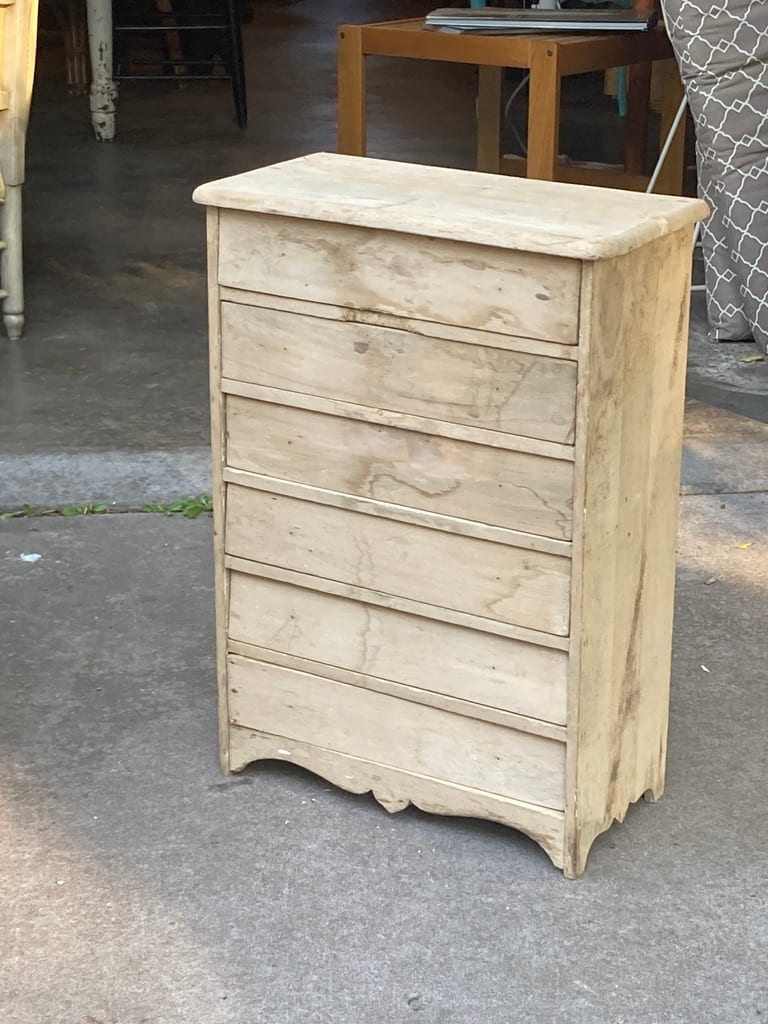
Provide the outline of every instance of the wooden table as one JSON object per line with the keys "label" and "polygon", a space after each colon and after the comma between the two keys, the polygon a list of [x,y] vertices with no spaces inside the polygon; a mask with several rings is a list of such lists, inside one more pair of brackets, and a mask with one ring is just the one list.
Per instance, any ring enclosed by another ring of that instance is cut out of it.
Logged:
{"label": "wooden table", "polygon": [[[365,57],[372,55],[473,64],[479,66],[477,169],[543,179],[644,190],[649,178],[643,173],[648,107],[649,70],[651,62],[672,59],[671,45],[663,32],[579,35],[531,35],[498,36],[442,33],[426,29],[422,18],[363,25],[341,25],[338,36],[338,150],[347,155],[366,155],[366,102]],[[622,66],[630,66],[629,108],[625,128],[624,167],[622,171],[558,163],[561,82],[563,77]],[[505,67],[530,71],[527,160],[500,156],[502,79]],[[658,192],[681,194],[684,130],[680,130],[670,151],[657,187]],[[682,86],[670,89],[661,118],[661,137],[665,139],[682,96]]]}

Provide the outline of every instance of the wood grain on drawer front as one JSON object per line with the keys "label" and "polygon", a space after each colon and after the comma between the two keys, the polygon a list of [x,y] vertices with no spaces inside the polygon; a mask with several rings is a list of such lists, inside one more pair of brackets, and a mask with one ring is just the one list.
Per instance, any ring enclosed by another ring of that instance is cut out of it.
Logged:
{"label": "wood grain on drawer front", "polygon": [[228,484],[226,507],[226,550],[228,554],[423,602],[562,636],[568,635],[569,611],[570,559],[562,556],[519,548],[378,517]]}
{"label": "wood grain on drawer front", "polygon": [[571,535],[573,464],[565,461],[481,445],[284,406],[226,396],[227,464],[236,468],[332,490],[549,537],[569,539]]}
{"label": "wood grain on drawer front", "polygon": [[338,667],[554,723],[566,723],[566,676],[568,656],[565,652],[473,630],[234,571],[230,576],[229,638],[329,666]]}
{"label": "wood grain on drawer front", "polygon": [[497,348],[432,338],[392,328],[304,316],[293,313],[224,302],[222,306],[222,373],[227,378],[517,435],[570,444],[574,441],[576,363]]}
{"label": "wood grain on drawer front", "polygon": [[572,344],[577,343],[580,277],[580,263],[567,259],[371,229],[222,210],[220,217],[220,285],[360,309],[385,312],[421,319]]}
{"label": "wood grain on drawer front", "polygon": [[230,655],[228,661],[230,722],[238,725],[291,739],[413,772],[556,809],[564,808],[565,745],[560,742],[413,703],[302,672]]}

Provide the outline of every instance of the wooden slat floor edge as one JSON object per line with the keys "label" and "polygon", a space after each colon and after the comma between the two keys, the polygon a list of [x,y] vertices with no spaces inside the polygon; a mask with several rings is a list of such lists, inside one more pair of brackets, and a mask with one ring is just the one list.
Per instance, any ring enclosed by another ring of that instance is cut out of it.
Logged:
{"label": "wooden slat floor edge", "polygon": [[564,812],[466,787],[328,750],[324,748],[248,729],[240,726],[229,725],[231,771],[239,771],[256,760],[282,760],[301,766],[342,789],[355,794],[372,793],[377,802],[392,814],[411,804],[428,813],[492,820],[523,832],[541,846],[558,869],[564,868]]}
{"label": "wooden slat floor edge", "polygon": [[424,689],[388,679],[369,675],[352,670],[295,656],[230,638],[228,644],[228,653],[326,678],[404,700],[497,725],[564,743],[566,739],[566,726],[534,718],[511,711]]}
{"label": "wooden slat floor edge", "polygon": [[247,559],[229,553],[225,557],[225,564],[228,569],[333,595],[426,618],[521,641],[543,647],[567,651],[571,648],[569,636],[561,636],[471,614],[441,607],[312,575],[274,565]]}
{"label": "wooden slat floor edge", "polygon": [[224,469],[223,477],[226,482],[269,493],[277,494],[358,513],[390,519],[423,528],[432,529],[538,552],[571,558],[571,543],[565,540],[532,534],[383,501],[349,494],[255,473],[229,466]]}
{"label": "wooden slat floor edge", "polygon": [[478,328],[467,328],[362,309],[341,307],[326,303],[290,298],[225,286],[219,288],[221,301],[303,316],[402,331],[406,333],[431,338],[500,349],[513,352],[574,362],[579,358],[578,345],[498,333]]}
{"label": "wooden slat floor edge", "polygon": [[574,450],[572,446],[515,435],[402,413],[299,393],[222,377],[221,390],[226,393],[275,404],[279,404],[363,421],[458,440],[572,463],[574,459]]}

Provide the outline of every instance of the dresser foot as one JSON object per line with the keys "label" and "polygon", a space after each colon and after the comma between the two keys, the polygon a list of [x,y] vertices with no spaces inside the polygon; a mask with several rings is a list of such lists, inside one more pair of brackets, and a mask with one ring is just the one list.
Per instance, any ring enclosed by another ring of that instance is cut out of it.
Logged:
{"label": "dresser foot", "polygon": [[564,812],[535,805],[381,765],[307,744],[233,725],[230,731],[229,771],[239,771],[253,761],[268,759],[282,760],[305,768],[342,789],[355,794],[371,793],[380,805],[393,814],[412,804],[427,813],[491,820],[523,832],[541,846],[556,867],[563,868]]}
{"label": "dresser foot", "polygon": [[578,830],[578,834],[566,839],[565,847],[566,851],[564,872],[567,878],[578,878],[584,871],[591,848],[596,839],[614,825],[623,823],[630,807],[641,799],[650,803],[656,803],[663,794],[664,785],[663,780],[642,791],[618,809],[616,813],[610,813],[600,821],[589,824],[581,822]]}

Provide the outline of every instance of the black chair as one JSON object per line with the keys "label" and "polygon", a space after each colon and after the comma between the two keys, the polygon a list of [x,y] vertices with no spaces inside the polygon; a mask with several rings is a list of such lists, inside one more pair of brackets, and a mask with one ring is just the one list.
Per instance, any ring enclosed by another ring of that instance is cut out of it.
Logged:
{"label": "black chair", "polygon": [[[243,0],[139,0],[117,0],[114,4],[115,79],[137,79],[158,80],[173,76],[175,80],[201,79],[230,81],[238,125],[243,129],[247,123],[247,106],[241,28]],[[159,34],[165,43],[162,56],[138,57],[131,54],[130,40],[141,36]],[[143,66],[152,69],[147,72],[134,72],[133,68]],[[222,73],[215,70],[217,66],[224,67]],[[162,73],[152,73],[159,67]]]}

